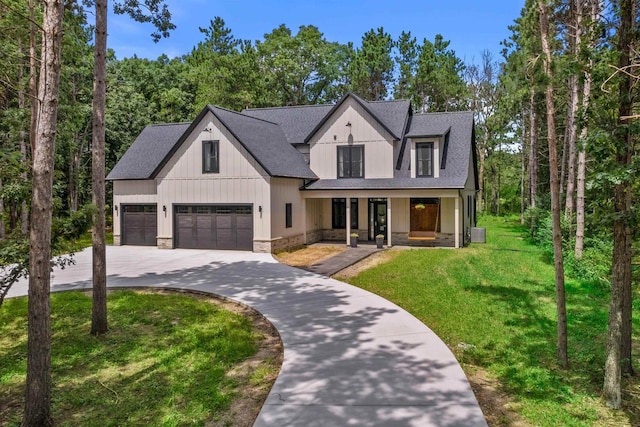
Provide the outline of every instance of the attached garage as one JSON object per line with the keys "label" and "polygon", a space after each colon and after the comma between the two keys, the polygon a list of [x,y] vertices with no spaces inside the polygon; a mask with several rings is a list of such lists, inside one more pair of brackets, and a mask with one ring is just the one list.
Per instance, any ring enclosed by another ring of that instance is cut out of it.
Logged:
{"label": "attached garage", "polygon": [[157,226],[157,205],[153,204],[137,204],[135,205],[122,205],[122,244],[129,245],[152,246],[156,246]]}
{"label": "attached garage", "polygon": [[251,205],[176,205],[174,209],[174,219],[175,247],[180,248],[203,249],[246,250],[253,251],[253,211]]}

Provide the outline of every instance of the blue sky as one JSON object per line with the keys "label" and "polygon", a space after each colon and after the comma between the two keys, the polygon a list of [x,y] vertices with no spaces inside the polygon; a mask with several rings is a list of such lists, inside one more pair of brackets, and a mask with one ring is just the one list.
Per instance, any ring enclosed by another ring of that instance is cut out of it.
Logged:
{"label": "blue sky", "polygon": [[154,59],[164,53],[171,57],[188,53],[203,38],[197,27],[209,27],[209,21],[216,16],[222,17],[236,38],[253,40],[262,39],[264,35],[283,23],[295,32],[300,25],[316,25],[328,40],[343,43],[351,41],[358,47],[363,34],[370,29],[382,26],[395,40],[402,31],[410,31],[420,42],[424,38],[431,40],[439,33],[452,42],[450,48],[467,63],[478,62],[482,50],[489,49],[494,55],[494,59],[500,59],[500,41],[509,36],[508,28],[519,15],[525,0],[356,0],[293,1],[277,0],[167,0],[176,27],[169,38],[154,44],[149,35],[153,28],[149,25],[136,23],[127,17],[110,15],[108,24],[109,30],[108,47],[114,49],[118,58],[136,56]]}

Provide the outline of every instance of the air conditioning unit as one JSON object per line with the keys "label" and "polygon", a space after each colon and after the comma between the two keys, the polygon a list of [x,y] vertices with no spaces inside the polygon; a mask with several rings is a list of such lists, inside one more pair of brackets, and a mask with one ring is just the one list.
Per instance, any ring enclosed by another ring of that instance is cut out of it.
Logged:
{"label": "air conditioning unit", "polygon": [[471,230],[471,242],[474,243],[486,243],[486,229],[483,227],[472,227]]}

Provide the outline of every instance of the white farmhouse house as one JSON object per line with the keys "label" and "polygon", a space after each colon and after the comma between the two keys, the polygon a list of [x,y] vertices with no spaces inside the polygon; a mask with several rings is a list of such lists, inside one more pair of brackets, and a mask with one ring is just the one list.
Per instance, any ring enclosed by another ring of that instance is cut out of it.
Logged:
{"label": "white farmhouse house", "polygon": [[383,235],[387,245],[427,245],[459,247],[468,243],[470,228],[475,226],[475,197],[478,188],[473,114],[469,112],[413,114],[408,100],[368,102],[350,92],[334,105],[323,105],[252,109],[236,112],[212,106],[205,107],[192,123],[147,126],[106,178],[113,181],[114,239],[116,245],[156,245],[161,248],[208,248],[273,252],[323,240],[348,241],[351,233],[358,233],[360,241]]}

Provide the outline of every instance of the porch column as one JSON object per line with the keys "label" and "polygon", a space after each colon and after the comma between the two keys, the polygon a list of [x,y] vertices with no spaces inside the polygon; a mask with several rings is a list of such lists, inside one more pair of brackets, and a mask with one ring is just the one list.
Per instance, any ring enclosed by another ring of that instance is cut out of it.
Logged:
{"label": "porch column", "polygon": [[350,219],[351,217],[351,198],[346,198],[346,216],[345,220],[346,226],[346,245],[348,246],[350,245],[351,223]]}
{"label": "porch column", "polygon": [[390,247],[392,246],[392,240],[391,219],[391,198],[387,196],[387,246]]}
{"label": "porch column", "polygon": [[459,203],[460,205],[459,197],[455,197],[455,211],[454,215],[455,219],[454,226],[454,243],[455,241],[454,247],[459,249],[460,245],[460,240],[459,236],[460,230],[460,210]]}

